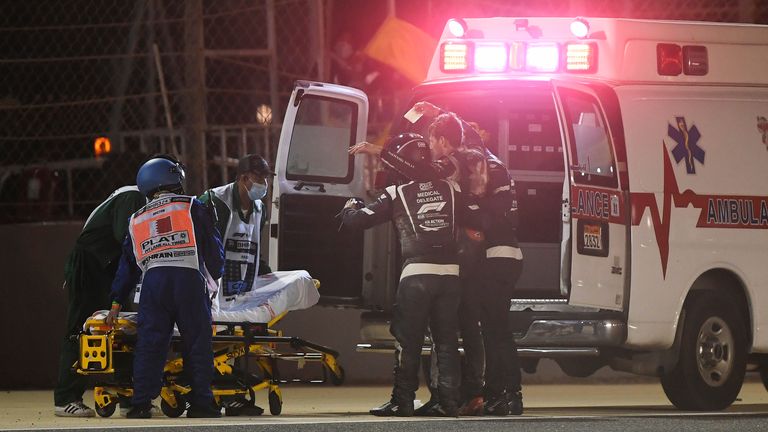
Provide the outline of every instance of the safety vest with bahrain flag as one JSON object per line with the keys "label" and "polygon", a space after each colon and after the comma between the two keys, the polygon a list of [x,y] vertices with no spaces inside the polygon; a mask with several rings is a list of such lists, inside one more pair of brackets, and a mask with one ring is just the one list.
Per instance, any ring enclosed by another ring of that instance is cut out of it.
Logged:
{"label": "safety vest with bahrain flag", "polygon": [[198,251],[191,211],[194,197],[171,194],[164,194],[152,201],[132,216],[129,227],[137,264],[143,272],[156,267],[183,267],[199,270]]}

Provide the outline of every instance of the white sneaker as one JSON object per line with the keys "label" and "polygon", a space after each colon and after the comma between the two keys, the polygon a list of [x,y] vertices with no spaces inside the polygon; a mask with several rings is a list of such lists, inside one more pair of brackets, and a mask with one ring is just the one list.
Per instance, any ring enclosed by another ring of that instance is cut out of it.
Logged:
{"label": "white sneaker", "polygon": [[[163,417],[164,415],[160,409],[159,407],[152,403],[151,410],[152,417]],[[131,408],[130,406],[126,407],[120,407],[119,410],[120,411],[119,415],[124,418],[126,417]]]}
{"label": "white sneaker", "polygon": [[56,406],[54,411],[55,416],[64,417],[95,417],[95,411],[87,406],[81,401],[72,402],[64,406]]}

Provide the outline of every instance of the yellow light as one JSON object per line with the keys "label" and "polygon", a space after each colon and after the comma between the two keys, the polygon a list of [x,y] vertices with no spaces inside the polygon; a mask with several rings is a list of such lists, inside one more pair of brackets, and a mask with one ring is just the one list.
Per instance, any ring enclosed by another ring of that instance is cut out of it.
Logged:
{"label": "yellow light", "polygon": [[95,139],[93,146],[94,152],[95,157],[99,157],[111,153],[111,141],[106,137],[99,137]]}
{"label": "yellow light", "polygon": [[566,45],[566,70],[570,72],[594,72],[597,67],[597,47],[591,43],[571,43]]}
{"label": "yellow light", "polygon": [[469,54],[469,45],[465,43],[455,43],[447,42],[442,45],[442,70],[446,72],[455,71],[465,71],[469,69],[469,64],[468,60]]}

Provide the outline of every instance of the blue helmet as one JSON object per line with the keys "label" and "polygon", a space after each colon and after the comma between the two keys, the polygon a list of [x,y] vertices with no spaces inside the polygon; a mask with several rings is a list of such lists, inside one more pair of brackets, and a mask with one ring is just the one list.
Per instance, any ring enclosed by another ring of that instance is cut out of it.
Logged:
{"label": "blue helmet", "polygon": [[136,181],[139,191],[150,199],[158,190],[175,191],[182,191],[185,174],[183,166],[179,163],[163,158],[153,158],[143,164],[140,168],[137,174]]}

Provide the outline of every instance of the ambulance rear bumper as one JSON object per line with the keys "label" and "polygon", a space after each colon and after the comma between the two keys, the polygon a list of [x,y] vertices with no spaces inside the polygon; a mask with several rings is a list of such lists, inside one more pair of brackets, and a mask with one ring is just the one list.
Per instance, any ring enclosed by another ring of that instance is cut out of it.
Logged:
{"label": "ambulance rear bumper", "polygon": [[[545,357],[591,356],[600,354],[600,348],[609,347],[616,347],[622,345],[626,339],[627,330],[625,322],[617,319],[549,319],[532,321],[524,334],[516,337],[520,356]],[[392,352],[394,348],[394,340],[389,331],[390,320],[387,316],[375,317],[368,316],[361,322],[361,342],[357,344],[357,352]],[[424,350],[428,352],[431,340],[425,339]]]}

